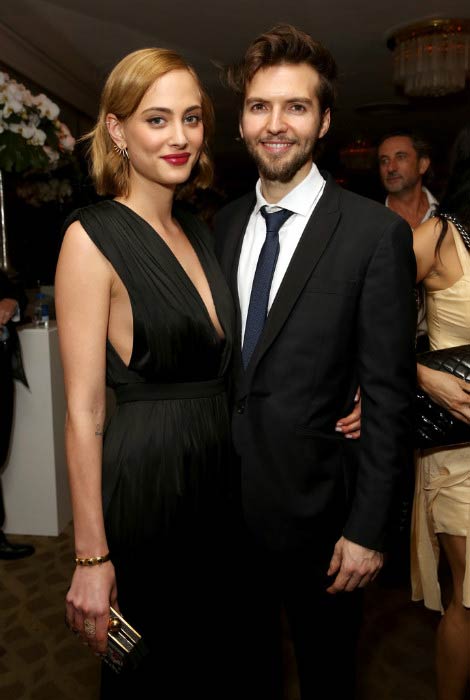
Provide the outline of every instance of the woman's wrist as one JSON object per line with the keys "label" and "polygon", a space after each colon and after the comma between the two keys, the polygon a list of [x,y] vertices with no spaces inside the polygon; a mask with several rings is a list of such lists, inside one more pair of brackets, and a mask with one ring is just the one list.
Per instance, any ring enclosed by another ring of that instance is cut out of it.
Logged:
{"label": "woman's wrist", "polygon": [[109,547],[104,529],[100,521],[96,523],[93,522],[84,526],[75,525],[74,539],[75,549],[75,557],[82,559],[103,556],[109,552]]}
{"label": "woman's wrist", "polygon": [[430,374],[434,371],[424,365],[417,363],[417,381],[419,386],[426,391],[430,390],[429,389],[428,385],[428,381]]}
{"label": "woman's wrist", "polygon": [[109,551],[102,555],[96,555],[88,557],[83,557],[75,556],[75,564],[78,566],[85,566],[87,567],[101,565],[107,562],[111,559]]}

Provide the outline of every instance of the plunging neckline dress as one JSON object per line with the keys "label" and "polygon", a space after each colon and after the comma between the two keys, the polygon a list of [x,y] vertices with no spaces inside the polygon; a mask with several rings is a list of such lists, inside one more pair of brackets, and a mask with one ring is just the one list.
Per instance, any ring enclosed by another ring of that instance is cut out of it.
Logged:
{"label": "plunging neckline dress", "polygon": [[[219,336],[201,296],[171,250],[153,227],[127,206],[115,201],[104,201],[77,211],[70,220],[78,219],[92,241],[111,264],[128,292],[133,316],[133,346],[129,364],[125,363],[108,339],[106,350],[106,384],[114,390],[117,406],[105,432],[102,463],[103,503],[107,539],[116,573],[119,607],[127,619],[141,634],[151,652],[136,672],[116,676],[103,669],[102,698],[139,697],[179,698],[195,692],[199,683],[208,690],[213,673],[207,674],[208,647],[217,659],[217,635],[223,634],[219,617],[229,574],[233,479],[226,378],[230,364],[233,334],[233,309],[230,294],[212,251],[212,236],[201,222],[185,210],[176,208],[174,214],[198,256],[209,285],[224,338]],[[156,693],[149,697],[146,683],[152,682]]]}

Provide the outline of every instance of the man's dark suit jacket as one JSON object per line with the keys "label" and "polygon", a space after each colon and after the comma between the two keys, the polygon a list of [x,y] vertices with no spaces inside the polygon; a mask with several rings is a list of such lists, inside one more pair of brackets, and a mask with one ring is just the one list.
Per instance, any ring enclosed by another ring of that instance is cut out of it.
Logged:
{"label": "man's dark suit jacket", "polygon": [[[21,351],[19,340],[16,328],[16,323],[10,321],[7,325],[9,333],[9,338],[7,342],[9,352],[11,356],[12,371],[13,377],[28,386],[22,362]],[[19,305],[21,314],[23,313],[27,303],[27,297],[21,285],[10,280],[5,272],[0,267],[0,299],[9,298],[17,300]],[[1,399],[1,391],[0,393],[0,401]]]}
{"label": "man's dark suit jacket", "polygon": [[[393,495],[402,469],[411,469],[410,431],[415,383],[414,341],[416,314],[413,291],[416,269],[409,224],[381,205],[344,190],[328,176],[324,192],[305,229],[269,313],[264,330],[246,371],[242,369],[240,352],[235,358],[236,383],[232,438],[241,462],[242,504],[246,523],[256,538],[273,551],[289,551],[314,546],[329,559],[334,543],[341,535],[370,549],[383,550]],[[237,301],[237,269],[244,232],[256,201],[252,193],[226,206],[215,219],[217,255]],[[362,393],[362,436],[356,443],[335,432],[335,421],[351,412],[358,385]],[[238,328],[240,332],[240,310],[237,302]]]}
{"label": "man's dark suit jacket", "polygon": [[[10,321],[7,325],[9,333],[8,341],[1,342],[0,350],[2,354],[0,358],[0,474],[7,456],[10,439],[13,410],[13,377],[18,378],[26,383],[24,372],[21,361],[21,352],[15,324]],[[2,269],[0,269],[0,300],[7,298],[16,299],[21,307],[25,300],[24,294],[17,285],[13,284]],[[3,526],[4,516],[3,499],[0,484],[0,530]]]}
{"label": "man's dark suit jacket", "polygon": [[0,268],[0,300],[5,298],[9,298],[18,299],[19,297],[18,291],[14,284],[11,282],[5,272]]}

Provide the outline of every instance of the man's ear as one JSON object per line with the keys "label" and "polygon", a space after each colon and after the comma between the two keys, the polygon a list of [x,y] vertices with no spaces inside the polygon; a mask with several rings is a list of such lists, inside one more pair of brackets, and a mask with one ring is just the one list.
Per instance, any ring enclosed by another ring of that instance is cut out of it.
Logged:
{"label": "man's ear", "polygon": [[430,158],[428,157],[420,157],[418,161],[418,165],[419,173],[420,175],[424,175],[427,171],[430,165]]}
{"label": "man's ear", "polygon": [[123,149],[127,147],[127,145],[124,134],[121,122],[119,120],[115,115],[110,113],[106,115],[106,124],[109,134],[111,138],[118,148]]}
{"label": "man's ear", "polygon": [[241,119],[240,117],[239,124],[239,132],[242,139],[243,141],[244,139],[243,129]]}
{"label": "man's ear", "polygon": [[331,113],[329,108],[327,108],[323,114],[321,120],[322,118],[319,134],[319,138],[323,138],[325,136],[329,129],[331,120]]}

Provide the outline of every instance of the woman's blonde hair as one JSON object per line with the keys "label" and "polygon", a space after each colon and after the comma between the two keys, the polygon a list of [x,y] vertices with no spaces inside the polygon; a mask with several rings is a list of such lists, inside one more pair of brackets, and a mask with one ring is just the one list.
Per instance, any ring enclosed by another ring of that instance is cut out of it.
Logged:
{"label": "woman's blonde hair", "polygon": [[127,196],[129,186],[129,160],[114,149],[114,143],[109,134],[106,123],[106,115],[112,112],[121,122],[134,114],[146,92],[156,80],[172,70],[187,70],[197,83],[201,95],[202,117],[204,128],[204,138],[200,156],[191,174],[190,179],[179,188],[178,196],[190,195],[197,187],[204,189],[212,184],[213,166],[209,155],[208,142],[214,127],[214,113],[211,101],[201,84],[193,68],[178,54],[171,50],[159,48],[149,48],[136,51],[123,58],[112,70],[105,84],[101,97],[98,119],[94,129],[82,138],[90,141],[89,152],[91,163],[91,172],[98,195]]}

